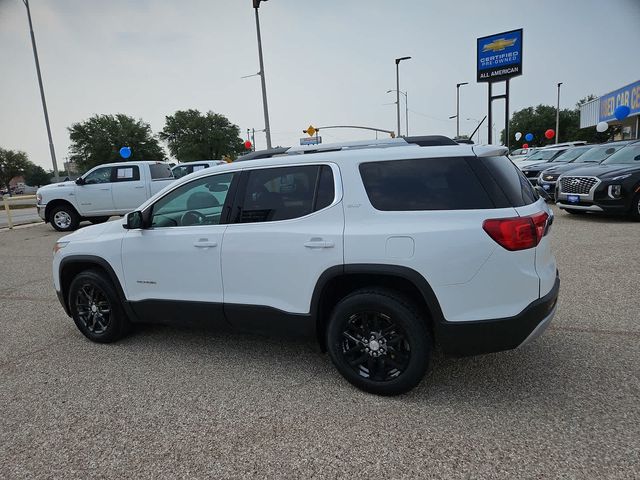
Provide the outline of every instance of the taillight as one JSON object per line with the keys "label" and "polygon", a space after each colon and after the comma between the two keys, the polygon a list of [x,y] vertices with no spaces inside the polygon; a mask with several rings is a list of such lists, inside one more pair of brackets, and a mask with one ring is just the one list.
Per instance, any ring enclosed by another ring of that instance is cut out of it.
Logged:
{"label": "taillight", "polygon": [[488,219],[483,222],[483,228],[492,239],[507,250],[514,251],[532,248],[538,245],[545,233],[547,222],[549,215],[545,212],[541,212],[531,216],[494,219]]}

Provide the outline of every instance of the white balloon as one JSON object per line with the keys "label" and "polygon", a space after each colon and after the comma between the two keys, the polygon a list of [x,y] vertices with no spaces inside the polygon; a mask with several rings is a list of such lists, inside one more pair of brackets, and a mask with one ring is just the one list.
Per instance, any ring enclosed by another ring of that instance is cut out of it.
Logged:
{"label": "white balloon", "polygon": [[520,132],[516,132],[515,135],[515,140],[518,141],[519,141],[522,136],[522,133]]}
{"label": "white balloon", "polygon": [[601,132],[599,133],[605,132],[608,128],[609,125],[608,124],[606,121],[602,121],[598,123],[596,127],[597,132]]}

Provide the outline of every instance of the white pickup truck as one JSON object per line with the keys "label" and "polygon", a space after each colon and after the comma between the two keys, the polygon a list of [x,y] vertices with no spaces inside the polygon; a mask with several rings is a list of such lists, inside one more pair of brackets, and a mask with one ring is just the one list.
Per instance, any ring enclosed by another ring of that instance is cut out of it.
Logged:
{"label": "white pickup truck", "polygon": [[87,220],[93,223],[102,223],[112,216],[125,214],[133,210],[174,180],[169,163],[150,161],[104,164],[95,167],[75,181],[67,181],[45,186],[37,190],[37,208],[39,216],[46,222],[50,222],[54,229],[60,231],[76,230],[81,220]]}

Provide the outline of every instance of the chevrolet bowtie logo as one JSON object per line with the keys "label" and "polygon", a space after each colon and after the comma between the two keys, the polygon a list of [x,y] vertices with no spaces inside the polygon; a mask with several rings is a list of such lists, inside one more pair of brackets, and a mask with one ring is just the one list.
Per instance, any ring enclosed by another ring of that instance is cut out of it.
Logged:
{"label": "chevrolet bowtie logo", "polygon": [[501,38],[497,39],[483,47],[483,52],[491,51],[496,52],[501,51],[508,47],[510,47],[514,45],[517,39],[516,38],[510,39]]}

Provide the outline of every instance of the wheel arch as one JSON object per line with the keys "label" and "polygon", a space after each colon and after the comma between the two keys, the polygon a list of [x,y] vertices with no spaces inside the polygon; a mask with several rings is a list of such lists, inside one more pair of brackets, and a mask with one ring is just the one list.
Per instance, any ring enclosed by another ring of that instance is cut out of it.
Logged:
{"label": "wheel arch", "polygon": [[445,320],[440,305],[432,288],[426,279],[418,272],[408,267],[395,265],[381,264],[348,264],[329,268],[319,278],[313,293],[311,304],[311,313],[315,323],[317,339],[322,350],[326,350],[325,333],[328,322],[328,318],[333,307],[339,300],[355,290],[367,287],[380,287],[398,291],[414,301],[424,315],[431,334],[436,335],[436,324]]}
{"label": "wheel arch", "polygon": [[69,316],[70,311],[68,301],[69,288],[73,280],[79,273],[89,270],[97,270],[102,272],[111,280],[118,295],[120,302],[129,318],[133,321],[137,318],[127,302],[125,294],[119,279],[117,275],[111,266],[104,258],[90,255],[74,255],[62,259],[59,268],[59,272],[61,295],[61,299],[66,312]]}
{"label": "wheel arch", "polygon": [[59,206],[68,206],[74,210],[76,214],[80,216],[80,214],[76,208],[72,203],[67,200],[63,199],[55,199],[49,202],[48,202],[45,208],[45,221],[51,223],[51,213],[53,209]]}

